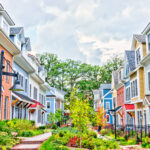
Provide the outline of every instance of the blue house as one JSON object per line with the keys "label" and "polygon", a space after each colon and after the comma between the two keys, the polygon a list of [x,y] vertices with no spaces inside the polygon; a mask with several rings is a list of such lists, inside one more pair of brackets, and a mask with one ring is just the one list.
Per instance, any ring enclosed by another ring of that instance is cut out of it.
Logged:
{"label": "blue house", "polygon": [[113,124],[113,116],[111,115],[109,110],[113,109],[113,104],[112,100],[113,102],[112,97],[111,88],[111,84],[101,84],[100,87],[100,106],[103,106],[106,113],[105,118],[106,116],[106,124]]}
{"label": "blue house", "polygon": [[[13,65],[12,67],[14,72],[18,73],[19,75],[20,85],[23,90],[21,93],[21,91],[17,92],[12,92],[11,113],[11,119],[17,118],[18,119],[29,119],[28,110],[28,109],[31,104],[35,104],[35,102],[30,98],[29,85],[29,74],[35,71],[33,67],[29,61],[27,61],[27,55],[26,51],[29,51],[28,47],[31,47],[29,42],[24,36],[24,31],[23,27],[11,27],[10,30],[10,37],[11,39],[14,43],[20,50],[20,54],[14,57]],[[14,84],[14,80],[13,79],[12,84]]]}
{"label": "blue house", "polygon": [[61,109],[64,114],[64,98],[65,92],[61,90],[59,90],[55,88],[53,88],[51,87],[49,92],[47,92],[46,97],[46,121],[48,124],[48,114],[51,112],[55,114],[55,112],[58,110],[56,109]]}

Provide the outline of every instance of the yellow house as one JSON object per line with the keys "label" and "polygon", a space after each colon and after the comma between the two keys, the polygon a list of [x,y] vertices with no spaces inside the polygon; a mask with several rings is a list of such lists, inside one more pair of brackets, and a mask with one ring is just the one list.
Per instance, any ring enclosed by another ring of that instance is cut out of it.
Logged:
{"label": "yellow house", "polygon": [[144,123],[146,119],[146,116],[145,118],[143,117],[144,111],[146,108],[143,102],[144,102],[145,92],[145,81],[144,68],[141,62],[146,55],[146,36],[141,34],[135,35],[133,35],[132,44],[132,50],[136,51],[135,52],[135,59],[133,60],[135,65],[135,69],[131,72],[129,73],[131,89],[131,103],[135,105],[135,124],[137,125],[141,125],[142,121]]}

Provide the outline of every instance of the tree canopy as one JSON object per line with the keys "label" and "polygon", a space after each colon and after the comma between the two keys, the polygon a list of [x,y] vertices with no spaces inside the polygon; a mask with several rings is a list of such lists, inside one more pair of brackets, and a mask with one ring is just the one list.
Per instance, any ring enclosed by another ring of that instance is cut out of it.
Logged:
{"label": "tree canopy", "polygon": [[98,89],[101,83],[111,83],[112,71],[118,69],[118,68],[122,63],[122,59],[118,58],[120,57],[115,57],[109,60],[102,66],[94,65],[94,66],[89,64],[83,63],[79,61],[71,60],[72,59],[62,60],[58,59],[57,55],[52,54],[48,53],[43,53],[45,54],[39,54],[37,55],[40,61],[41,65],[44,65],[46,70],[47,70],[47,82],[48,82],[50,86],[55,87],[59,89],[61,89],[67,92],[69,98],[69,96],[71,92],[74,87],[78,86],[78,89],[83,92],[81,93],[87,93],[85,92],[92,93],[93,89]]}

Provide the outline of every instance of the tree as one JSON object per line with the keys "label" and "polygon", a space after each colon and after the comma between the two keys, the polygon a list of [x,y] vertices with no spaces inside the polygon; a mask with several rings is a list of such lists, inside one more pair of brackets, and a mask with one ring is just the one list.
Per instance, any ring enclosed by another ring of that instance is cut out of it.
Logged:
{"label": "tree", "polygon": [[62,111],[59,109],[58,108],[55,114],[56,120],[57,122],[61,122],[63,120]]}
{"label": "tree", "polygon": [[[116,56],[109,60],[102,66],[96,66],[98,65],[93,66],[89,64],[83,63],[69,59],[65,60],[59,60],[57,56],[53,54],[46,53],[41,55],[39,54],[37,55],[42,66],[43,65],[44,65],[46,70],[47,70],[47,82],[48,82],[50,86],[66,91],[68,97],[70,97],[70,94],[74,87],[78,86],[79,91],[82,91],[83,99],[86,98],[83,96],[88,93],[92,94],[88,97],[93,97],[93,91],[94,89],[98,89],[101,83],[111,83],[112,71],[118,69],[118,68],[122,63],[122,59],[121,59],[117,56]],[[92,101],[91,99],[88,100]]]}
{"label": "tree", "polygon": [[105,112],[103,108],[104,107],[98,107],[97,110],[96,118],[96,122],[97,126],[101,127],[105,126],[106,120],[105,116]]}
{"label": "tree", "polygon": [[89,114],[90,106],[88,102],[88,100],[82,100],[78,97],[75,95],[75,91],[77,90],[74,90],[71,94],[72,103],[69,105],[71,105],[70,108],[70,116],[72,119],[72,123],[74,123],[74,125],[78,130],[80,133],[80,147],[81,149],[82,141],[82,137],[81,139],[82,132],[86,130],[88,127],[88,123],[90,122],[89,118]]}
{"label": "tree", "polygon": [[56,118],[54,113],[50,112],[48,115],[48,122],[51,124],[55,124],[56,122]]}

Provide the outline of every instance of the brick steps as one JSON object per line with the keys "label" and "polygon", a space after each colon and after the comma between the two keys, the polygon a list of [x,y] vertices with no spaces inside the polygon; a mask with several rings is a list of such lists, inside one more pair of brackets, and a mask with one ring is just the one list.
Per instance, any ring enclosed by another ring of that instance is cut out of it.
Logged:
{"label": "brick steps", "polygon": [[51,133],[46,133],[36,136],[27,138],[23,138],[19,145],[17,145],[10,149],[13,150],[38,150],[38,149],[43,142],[48,139],[51,135]]}

